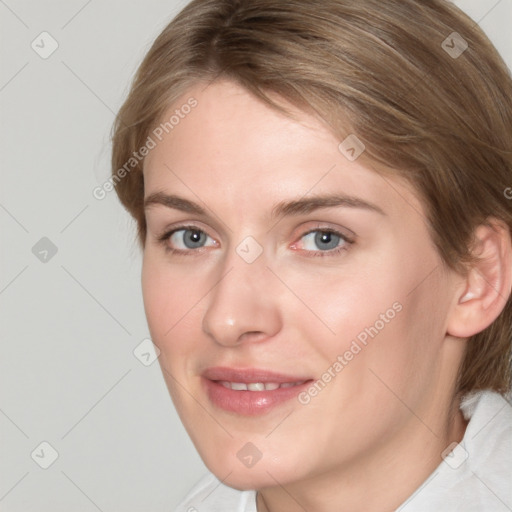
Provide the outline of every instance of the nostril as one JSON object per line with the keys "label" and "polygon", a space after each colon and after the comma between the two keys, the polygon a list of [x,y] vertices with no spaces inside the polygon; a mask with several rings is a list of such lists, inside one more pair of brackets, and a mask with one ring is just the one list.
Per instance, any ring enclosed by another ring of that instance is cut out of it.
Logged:
{"label": "nostril", "polygon": [[245,332],[240,336],[239,341],[244,341],[248,340],[255,341],[260,341],[261,338],[266,338],[267,336],[264,332],[258,331],[247,331],[249,332]]}

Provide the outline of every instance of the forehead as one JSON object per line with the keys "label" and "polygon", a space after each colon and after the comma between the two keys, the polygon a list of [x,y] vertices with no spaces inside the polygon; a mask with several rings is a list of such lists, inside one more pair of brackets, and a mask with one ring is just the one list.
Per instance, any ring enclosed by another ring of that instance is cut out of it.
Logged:
{"label": "forehead", "polygon": [[[144,167],[145,195],[162,191],[192,195],[233,204],[258,205],[263,208],[287,198],[295,198],[313,194],[324,194],[336,191],[361,197],[387,208],[407,205],[411,209],[411,201],[421,209],[410,188],[400,179],[385,178],[362,158],[351,161],[339,147],[340,142],[321,120],[287,105],[294,113],[293,119],[268,106],[241,87],[230,82],[216,82],[207,86],[199,83],[176,101],[163,118],[161,140],[156,140],[156,145],[146,158]],[[190,102],[191,97],[196,102],[195,108],[179,110]],[[173,117],[173,123],[163,125]]]}

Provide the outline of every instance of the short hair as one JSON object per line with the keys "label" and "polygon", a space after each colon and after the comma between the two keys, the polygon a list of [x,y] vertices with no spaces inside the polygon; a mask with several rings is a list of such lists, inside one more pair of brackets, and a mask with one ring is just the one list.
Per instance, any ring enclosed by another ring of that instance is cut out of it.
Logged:
{"label": "short hair", "polygon": [[[113,128],[112,174],[117,178],[121,169],[125,170],[115,184],[120,200],[137,222],[139,243],[144,247],[146,232],[144,209],[143,159],[132,159],[130,168],[125,164],[144,145],[169,108],[194,85],[225,79],[234,81],[272,107],[289,114],[277,97],[324,120],[341,142],[352,133],[366,145],[363,158],[379,172],[398,175],[410,183],[423,203],[431,236],[444,263],[462,273],[472,259],[471,250],[475,228],[492,217],[501,220],[512,230],[510,194],[512,163],[512,81],[506,64],[478,25],[447,0],[195,0],[188,4],[160,34],[139,67],[128,95],[119,112]],[[511,345],[512,303],[509,297],[502,314],[486,329],[470,338],[459,373],[457,391],[462,392],[488,388],[504,393],[511,388]]]}

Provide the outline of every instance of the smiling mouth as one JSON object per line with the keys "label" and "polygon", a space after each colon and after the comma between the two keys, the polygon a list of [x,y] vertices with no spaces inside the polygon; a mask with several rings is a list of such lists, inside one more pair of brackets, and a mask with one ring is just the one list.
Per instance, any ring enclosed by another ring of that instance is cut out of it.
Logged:
{"label": "smiling mouth", "polygon": [[214,381],[228,389],[235,391],[250,391],[254,392],[271,391],[282,388],[289,388],[302,385],[307,381],[277,383],[275,382],[266,382],[244,383],[224,381]]}
{"label": "smiling mouth", "polygon": [[203,389],[211,404],[217,409],[243,416],[252,416],[263,415],[275,408],[290,402],[314,380],[304,376],[285,374],[257,368],[244,368],[215,367],[206,369],[202,374],[201,379]]}
{"label": "smiling mouth", "polygon": [[211,404],[218,409],[244,416],[252,416],[264,414],[281,405],[291,401],[313,381],[308,375],[287,374],[256,367],[224,367],[218,366],[205,369],[201,375],[202,387]]}

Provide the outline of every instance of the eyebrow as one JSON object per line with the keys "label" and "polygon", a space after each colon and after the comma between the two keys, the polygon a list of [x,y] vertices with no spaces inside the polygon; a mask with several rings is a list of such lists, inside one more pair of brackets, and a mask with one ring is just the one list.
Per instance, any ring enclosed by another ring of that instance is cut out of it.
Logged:
{"label": "eyebrow", "polygon": [[[311,213],[316,210],[325,208],[342,207],[357,208],[375,212],[385,216],[386,214],[381,208],[374,204],[357,197],[343,194],[337,194],[333,195],[328,195],[316,196],[289,201],[283,201],[274,206],[271,213],[271,218],[283,216],[291,216]],[[149,195],[144,201],[144,209],[158,204],[188,213],[202,215],[206,215],[206,210],[194,202],[176,195],[168,195],[162,192],[157,192]]]}
{"label": "eyebrow", "polygon": [[272,210],[272,217],[298,215],[311,213],[313,211],[324,208],[341,207],[358,208],[376,212],[382,215],[387,215],[381,208],[374,204],[357,197],[343,194],[316,196],[278,203]]}
{"label": "eyebrow", "polygon": [[206,214],[205,210],[197,204],[191,201],[175,195],[168,195],[162,192],[151,193],[147,198],[144,199],[144,209],[158,204],[188,213],[202,215]]}

